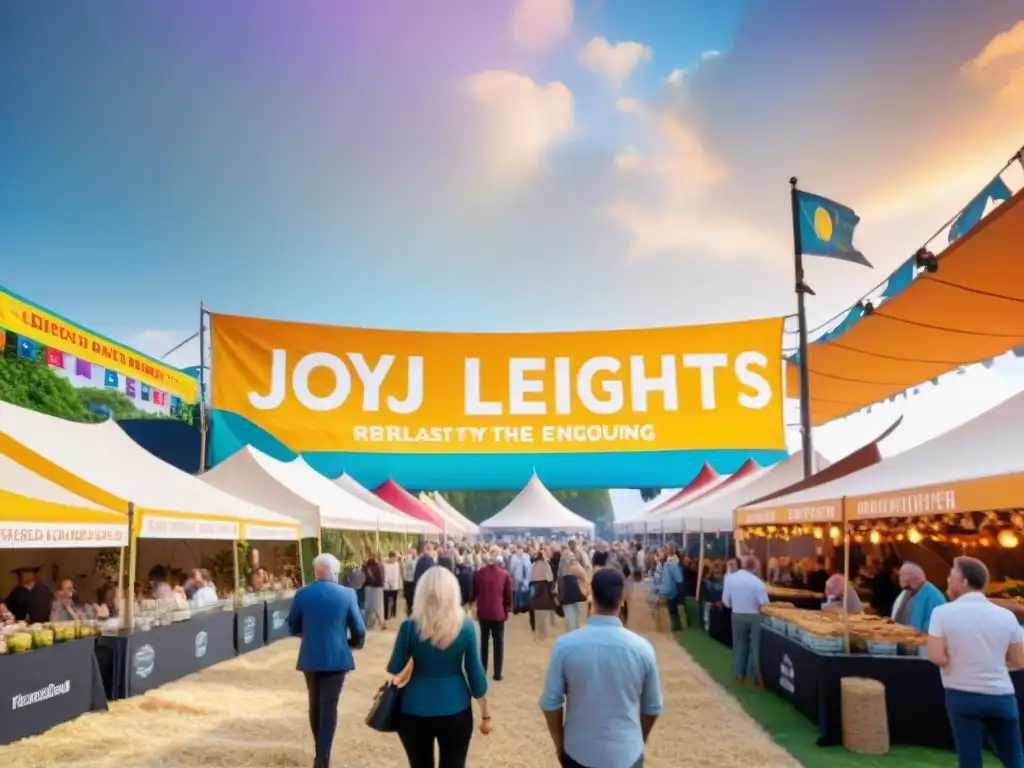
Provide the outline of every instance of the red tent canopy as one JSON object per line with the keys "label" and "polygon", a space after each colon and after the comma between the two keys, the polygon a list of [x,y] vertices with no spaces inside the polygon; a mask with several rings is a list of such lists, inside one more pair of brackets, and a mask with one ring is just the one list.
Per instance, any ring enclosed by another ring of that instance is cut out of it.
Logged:
{"label": "red tent canopy", "polygon": [[706,490],[720,481],[720,475],[706,462],[692,481],[685,487],[650,511],[648,514],[654,514],[668,506],[677,504],[691,498],[698,493]]}
{"label": "red tent canopy", "polygon": [[376,488],[373,493],[386,502],[408,516],[431,524],[437,527],[439,531],[444,529],[444,523],[412,495],[394,481],[389,479]]}

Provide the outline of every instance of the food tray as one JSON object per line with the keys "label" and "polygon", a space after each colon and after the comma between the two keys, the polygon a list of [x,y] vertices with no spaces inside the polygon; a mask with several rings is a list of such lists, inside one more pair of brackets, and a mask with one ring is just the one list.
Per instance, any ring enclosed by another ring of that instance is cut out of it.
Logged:
{"label": "food tray", "polygon": [[842,652],[842,642],[841,638],[835,637],[822,637],[809,634],[805,634],[804,639],[804,644],[812,650],[820,654],[836,654]]}
{"label": "food tray", "polygon": [[868,639],[867,644],[868,653],[873,656],[894,656],[898,655],[899,644],[895,643],[876,642]]}

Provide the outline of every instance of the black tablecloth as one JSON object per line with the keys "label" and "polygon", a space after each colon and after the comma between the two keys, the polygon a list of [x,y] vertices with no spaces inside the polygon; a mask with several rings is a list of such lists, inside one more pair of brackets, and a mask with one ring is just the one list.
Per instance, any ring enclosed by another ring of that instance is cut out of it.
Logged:
{"label": "black tablecloth", "polygon": [[234,644],[235,614],[229,611],[215,611],[195,616],[186,621],[144,632],[101,637],[98,644],[103,648],[101,655],[110,657],[109,665],[104,670],[110,677],[102,682],[112,698],[123,698],[137,695],[236,656]]}
{"label": "black tablecloth", "polygon": [[719,642],[731,648],[732,644],[731,617],[731,610],[719,604],[703,601],[700,605],[702,627],[707,634]]}
{"label": "black tablecloth", "polygon": [[793,597],[775,596],[769,595],[770,602],[783,602],[790,603],[797,608],[807,610],[820,610],[824,601],[824,597]]}
{"label": "black tablecloth", "polygon": [[[765,686],[793,704],[819,727],[818,746],[841,744],[842,738],[841,711],[841,678],[858,677],[878,680],[885,685],[887,713],[891,743],[952,748],[953,741],[945,710],[944,691],[937,666],[925,659],[913,657],[880,657],[863,654],[841,655],[821,655],[769,628],[762,626],[760,664]],[[1024,671],[1011,672],[1019,703],[1024,700]]]}
{"label": "black tablecloth", "polygon": [[43,732],[54,726],[74,719],[90,711],[102,711],[108,709],[102,681],[94,650],[97,639],[89,638],[55,644],[51,647],[36,649],[24,654],[9,654],[0,656],[0,717],[0,746]]}
{"label": "black tablecloth", "polygon": [[265,602],[264,639],[267,644],[290,636],[287,619],[292,603],[292,597]]}
{"label": "black tablecloth", "polygon": [[263,647],[265,641],[264,632],[266,611],[264,603],[258,603],[254,605],[237,608],[235,612],[234,645],[237,654],[244,654]]}

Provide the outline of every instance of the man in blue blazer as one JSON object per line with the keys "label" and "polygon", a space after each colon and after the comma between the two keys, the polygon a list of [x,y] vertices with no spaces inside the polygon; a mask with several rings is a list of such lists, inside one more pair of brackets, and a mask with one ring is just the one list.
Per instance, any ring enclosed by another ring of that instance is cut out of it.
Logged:
{"label": "man in blue blazer", "polygon": [[366,632],[355,591],[338,584],[340,562],[332,554],[320,554],[313,562],[316,581],[298,590],[293,599],[288,619],[290,634],[302,637],[296,668],[304,673],[308,692],[309,718],[315,745],[314,768],[329,768],[331,748],[337,725],[339,699],[346,674],[355,668],[352,649],[363,648]]}

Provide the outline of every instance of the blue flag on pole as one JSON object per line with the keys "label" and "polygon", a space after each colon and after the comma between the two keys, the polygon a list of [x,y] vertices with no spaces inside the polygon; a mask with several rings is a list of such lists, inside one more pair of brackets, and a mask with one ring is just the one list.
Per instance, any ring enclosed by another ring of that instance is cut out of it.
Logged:
{"label": "blue flag on pole", "polygon": [[823,197],[797,190],[795,211],[800,239],[800,250],[803,255],[821,256],[843,260],[871,267],[870,262],[853,245],[854,231],[860,219],[852,209]]}
{"label": "blue flag on pole", "polygon": [[964,235],[980,221],[990,200],[995,201],[1007,201],[1012,195],[1011,191],[1002,179],[998,177],[991,182],[973,199],[952,224],[949,230],[948,241],[952,243]]}

